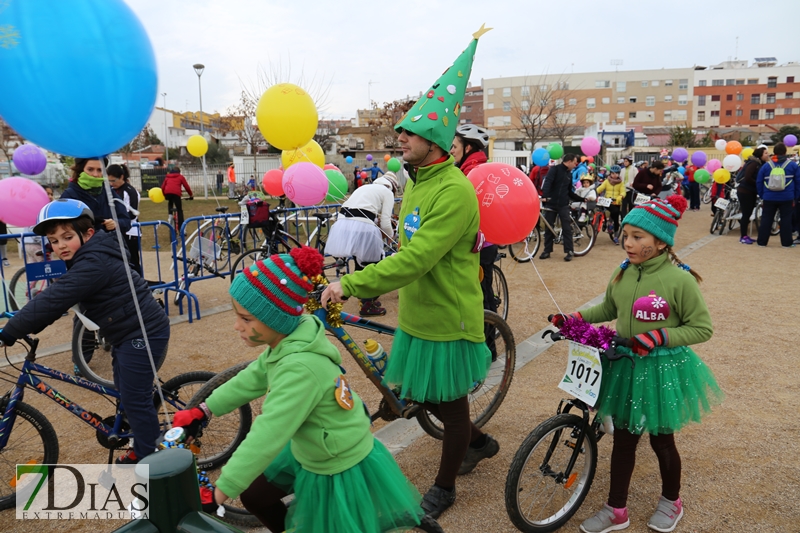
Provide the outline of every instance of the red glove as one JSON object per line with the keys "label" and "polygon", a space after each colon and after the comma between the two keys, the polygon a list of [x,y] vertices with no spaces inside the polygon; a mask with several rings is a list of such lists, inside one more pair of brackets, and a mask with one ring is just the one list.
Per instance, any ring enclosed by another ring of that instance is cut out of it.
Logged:
{"label": "red glove", "polygon": [[202,423],[207,421],[210,417],[210,412],[204,403],[200,406],[187,410],[181,410],[176,412],[173,419],[173,426],[185,428],[186,435],[195,439]]}
{"label": "red glove", "polygon": [[636,335],[631,340],[633,344],[631,350],[639,356],[647,356],[655,347],[662,346],[666,346],[668,342],[668,336],[665,327],[657,330],[652,330],[648,332]]}
{"label": "red glove", "polygon": [[550,321],[555,327],[560,328],[562,327],[565,321],[569,318],[577,318],[582,319],[582,316],[580,312],[576,312],[568,315],[560,314],[551,315]]}

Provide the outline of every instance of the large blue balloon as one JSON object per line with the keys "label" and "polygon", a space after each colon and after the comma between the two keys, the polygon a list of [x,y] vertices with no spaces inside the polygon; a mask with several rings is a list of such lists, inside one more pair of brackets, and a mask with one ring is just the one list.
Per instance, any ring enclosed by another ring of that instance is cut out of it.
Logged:
{"label": "large blue balloon", "polygon": [[67,2],[47,0],[13,0],[0,3],[0,27],[4,29],[0,57],[0,71],[3,75],[0,85],[0,115],[23,137],[53,152],[76,157],[90,157],[114,152],[134,138],[146,124],[152,112],[157,94],[157,79],[155,58],[151,43],[140,21],[122,0],[71,0]]}
{"label": "large blue balloon", "polygon": [[532,160],[535,165],[540,166],[545,166],[549,165],[550,159],[550,155],[547,149],[543,148],[537,148],[532,154]]}

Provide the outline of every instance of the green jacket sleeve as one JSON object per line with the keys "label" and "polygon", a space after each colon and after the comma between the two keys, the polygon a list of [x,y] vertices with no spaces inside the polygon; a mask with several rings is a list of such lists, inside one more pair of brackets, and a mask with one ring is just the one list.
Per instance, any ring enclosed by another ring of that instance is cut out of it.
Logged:
{"label": "green jacket sleeve", "polygon": [[713,335],[712,323],[709,311],[701,293],[698,283],[692,278],[690,282],[681,284],[677,297],[679,304],[678,311],[681,326],[666,328],[668,339],[668,347],[686,346],[708,341]]}
{"label": "green jacket sleeve", "polygon": [[220,416],[228,413],[249,402],[266,394],[268,389],[265,364],[266,355],[262,354],[259,358],[254,361],[227,382],[215,390],[207,399],[205,403],[214,416]]}
{"label": "green jacket sleeve", "polygon": [[276,370],[267,396],[262,407],[262,413],[255,420],[247,436],[223,468],[221,475],[217,481],[217,485],[223,493],[232,498],[239,496],[266,469],[289,442],[320,400],[324,388],[310,368],[295,360]]}
{"label": "green jacket sleeve", "polygon": [[603,300],[600,304],[584,310],[580,310],[581,316],[586,322],[593,323],[609,322],[617,318],[617,309],[614,303],[612,292],[614,286],[613,281],[619,271],[618,267],[612,275],[612,277],[607,286],[606,292]]}
{"label": "green jacket sleeve", "polygon": [[[384,294],[408,285],[430,271],[446,253],[450,251],[462,237],[473,216],[478,215],[465,207],[470,200],[466,195],[470,190],[454,186],[447,189],[450,194],[442,194],[435,199],[420,228],[407,243],[403,244],[399,251],[376,264],[367,266],[364,270],[347,275],[342,278],[341,283],[346,296],[369,297],[378,294]],[[470,201],[474,202],[474,191]]]}

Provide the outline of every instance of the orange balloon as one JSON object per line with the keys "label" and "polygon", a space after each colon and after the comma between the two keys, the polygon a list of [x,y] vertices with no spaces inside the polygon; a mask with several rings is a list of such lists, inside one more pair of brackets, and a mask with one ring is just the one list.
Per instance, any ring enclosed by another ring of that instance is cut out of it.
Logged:
{"label": "orange balloon", "polygon": [[385,154],[384,157],[384,161],[388,163],[388,162],[391,158],[392,157],[388,154]]}
{"label": "orange balloon", "polygon": [[728,141],[725,148],[726,153],[736,155],[740,154],[743,148],[740,142],[736,141]]}
{"label": "orange balloon", "polygon": [[580,162],[583,162],[587,161],[587,157],[585,156],[581,156],[580,160],[582,161]]}

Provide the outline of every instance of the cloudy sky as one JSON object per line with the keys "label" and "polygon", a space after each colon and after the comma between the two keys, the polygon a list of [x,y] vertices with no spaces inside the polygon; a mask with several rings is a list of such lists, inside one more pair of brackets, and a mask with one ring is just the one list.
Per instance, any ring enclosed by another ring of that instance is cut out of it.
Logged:
{"label": "cloudy sky", "polygon": [[773,56],[781,63],[800,60],[800,47],[790,44],[791,29],[778,23],[783,17],[798,17],[797,0],[774,0],[769,2],[673,0],[667,3],[648,0],[577,0],[562,4],[529,0],[407,0],[400,2],[355,0],[126,0],[143,22],[153,42],[159,67],[159,93],[167,92],[166,107],[178,111],[199,109],[197,78],[191,66],[199,62],[206,66],[202,79],[204,111],[223,111],[237,99],[243,83],[253,85],[259,69],[284,72],[282,81],[297,82],[300,74],[330,82],[327,106],[320,112],[327,118],[355,116],[355,109],[366,107],[370,97],[380,103],[426,90],[463,49],[483,22],[494,29],[480,39],[471,79],[473,85],[488,77],[614,70],[610,60],[624,60],[620,70],[671,68],[718,63],[728,59]]}

